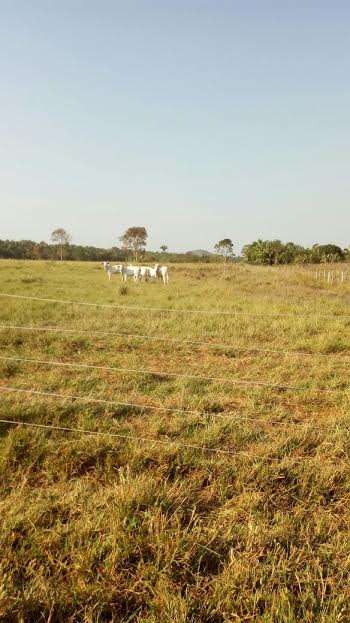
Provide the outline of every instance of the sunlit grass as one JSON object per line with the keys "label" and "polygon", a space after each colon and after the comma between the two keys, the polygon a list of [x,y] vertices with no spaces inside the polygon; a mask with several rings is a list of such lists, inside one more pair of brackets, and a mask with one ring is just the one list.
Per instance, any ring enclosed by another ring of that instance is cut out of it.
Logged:
{"label": "sunlit grass", "polygon": [[[1,392],[0,418],[128,435],[133,439],[102,437],[0,425],[1,516],[1,550],[0,621],[108,621],[221,623],[235,621],[293,622],[302,621],[327,623],[350,620],[349,596],[350,444],[349,398],[350,326],[350,285],[317,283],[311,268],[276,269],[234,265],[225,276],[218,265],[182,265],[170,267],[170,285],[128,283],[125,291],[118,277],[108,281],[101,267],[93,263],[0,262],[0,293],[115,305],[108,308],[0,298],[0,324],[68,328],[71,333],[0,329],[0,357],[41,360],[48,364],[0,359],[1,386],[103,399],[140,406],[95,404],[20,393]],[[158,312],[144,308],[245,312],[237,315]],[[83,364],[113,368],[118,370],[63,367],[53,363]],[[204,448],[228,450],[228,455],[210,453]],[[97,333],[115,332],[129,337]],[[260,386],[261,382],[285,387]],[[205,450],[189,449],[192,444]]]}

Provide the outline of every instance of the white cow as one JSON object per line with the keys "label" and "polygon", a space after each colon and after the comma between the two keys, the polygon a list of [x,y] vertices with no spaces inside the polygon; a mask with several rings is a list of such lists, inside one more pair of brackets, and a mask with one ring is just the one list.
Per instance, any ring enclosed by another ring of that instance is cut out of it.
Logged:
{"label": "white cow", "polygon": [[169,283],[169,279],[168,268],[165,266],[160,266],[157,264],[156,263],[154,270],[156,271],[156,275],[163,280],[163,284],[165,285]]}
{"label": "white cow", "polygon": [[150,270],[148,266],[140,266],[139,269],[139,277],[141,281],[147,281],[149,277],[149,270]]}
{"label": "white cow", "polygon": [[126,282],[128,277],[133,277],[133,278],[136,283],[139,279],[140,277],[140,267],[130,265],[128,266],[122,266],[121,272],[123,281]]}
{"label": "white cow", "polygon": [[157,269],[156,267],[152,268],[153,267],[148,267],[148,270],[147,275],[149,279],[157,279],[158,275]]}
{"label": "white cow", "polygon": [[120,264],[111,266],[108,262],[106,267],[105,267],[109,280],[111,280],[112,273],[113,274],[117,274],[122,272],[122,268],[124,267]]}
{"label": "white cow", "polygon": [[112,269],[112,268],[109,261],[103,261],[103,268],[106,273],[107,273],[109,280],[111,279]]}
{"label": "white cow", "polygon": [[161,272],[160,274],[158,270],[157,265],[153,268],[154,267],[144,266],[140,266],[139,269],[139,279],[143,281],[147,281],[150,279],[156,279],[162,277]]}

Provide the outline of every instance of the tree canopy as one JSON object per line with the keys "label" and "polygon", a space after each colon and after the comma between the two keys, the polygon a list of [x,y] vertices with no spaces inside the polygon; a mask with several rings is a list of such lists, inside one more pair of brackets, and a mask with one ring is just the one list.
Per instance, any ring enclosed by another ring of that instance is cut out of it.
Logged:
{"label": "tree canopy", "polygon": [[214,247],[215,251],[220,255],[224,257],[225,261],[230,258],[234,258],[234,254],[233,250],[234,246],[232,240],[228,238],[225,238],[216,243]]}
{"label": "tree canopy", "polygon": [[132,252],[134,257],[135,261],[137,261],[140,255],[145,251],[148,235],[145,227],[137,226],[129,227],[125,232],[120,238],[124,249]]}
{"label": "tree canopy", "polygon": [[284,243],[279,240],[262,240],[260,239],[243,247],[243,256],[249,263],[256,264],[264,264],[268,265],[298,263],[311,263],[334,262],[345,261],[349,256],[349,252],[340,248],[339,246],[331,244],[325,245],[314,245],[311,249],[305,248],[292,242]]}
{"label": "tree canopy", "polygon": [[71,241],[71,236],[65,229],[61,228],[58,228],[52,232],[51,236],[51,240],[53,243],[58,245],[60,249],[60,258],[62,261],[63,257],[63,250],[64,246],[68,246]]}

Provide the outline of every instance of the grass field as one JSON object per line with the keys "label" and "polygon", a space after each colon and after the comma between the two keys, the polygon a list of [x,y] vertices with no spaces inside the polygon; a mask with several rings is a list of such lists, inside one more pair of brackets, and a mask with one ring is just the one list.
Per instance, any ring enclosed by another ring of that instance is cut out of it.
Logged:
{"label": "grass field", "polygon": [[[117,276],[110,282],[97,264],[0,261],[0,293],[103,304],[99,307],[0,297],[0,419],[103,432],[100,436],[0,423],[1,542],[0,559],[0,622],[49,622],[218,623],[258,621],[263,623],[350,622],[350,284],[316,283],[312,269],[232,266],[224,277],[219,265],[182,265],[170,267],[170,283],[122,284]],[[9,390],[26,389],[63,395],[53,397]],[[66,396],[113,401],[113,404],[86,402]],[[44,332],[17,327],[52,327]],[[198,310],[234,312],[238,314],[202,313]]]}

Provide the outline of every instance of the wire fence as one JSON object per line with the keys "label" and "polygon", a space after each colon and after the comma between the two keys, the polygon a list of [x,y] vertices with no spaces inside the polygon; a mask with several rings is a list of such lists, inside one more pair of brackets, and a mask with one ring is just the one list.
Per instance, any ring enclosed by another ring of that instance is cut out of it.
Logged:
{"label": "wire fence", "polygon": [[[223,405],[221,411],[213,410],[215,411],[190,410],[183,407],[179,408],[129,402],[126,403],[114,400],[102,399],[91,396],[87,396],[67,394],[31,388],[15,387],[2,384],[0,387],[0,392],[7,393],[17,393],[50,398],[81,402],[94,405],[101,405],[106,408],[125,407],[133,408],[140,413],[151,410],[185,416],[192,416],[207,419],[211,418],[215,419],[222,418],[240,422],[250,422],[268,425],[283,425],[308,424],[309,420],[305,416],[301,416],[290,411],[281,413],[279,419],[265,416],[261,417],[257,415],[252,416],[246,415],[247,408],[243,408],[235,405],[233,409]],[[286,416],[291,417],[288,421]]]}
{"label": "wire fence", "polygon": [[[62,426],[30,422],[24,420],[0,418],[0,423],[4,425],[13,426],[20,426],[58,432],[65,432],[93,436],[107,437],[134,442],[165,446],[174,446],[179,449],[199,451],[203,453],[208,453],[233,456],[242,456],[250,459],[254,461],[266,460],[269,462],[280,462],[285,459],[289,458],[294,461],[305,462],[305,457],[290,454],[279,457],[263,456],[256,453],[252,454],[244,451],[239,451],[213,446],[205,446],[198,444],[194,444],[171,439],[162,439],[135,435],[127,433],[119,433],[111,431],[101,431],[69,426]],[[0,392],[14,392],[42,396],[64,400],[68,399],[81,400],[85,402],[115,404],[111,401],[103,401],[99,399],[87,398],[83,396],[70,396],[52,392],[47,392],[30,389],[18,388],[6,386],[0,386]],[[260,423],[269,425],[273,424],[282,425],[296,425],[295,421],[290,422],[280,421],[266,420],[266,418],[248,417],[241,418],[239,415],[232,419],[239,421],[248,421],[255,424]],[[309,426],[309,421],[302,421],[297,423]],[[306,458],[310,459],[310,455]]]}
{"label": "wire fence", "polygon": [[[305,462],[305,457],[290,454],[280,457],[250,453],[242,451],[238,451],[194,444],[185,443],[174,440],[166,439],[157,439],[148,437],[125,434],[108,431],[99,431],[75,427],[68,427],[27,422],[20,420],[0,419],[0,424],[11,426],[20,426],[56,432],[77,433],[81,435],[104,437],[151,445],[159,445],[165,447],[173,446],[177,449],[184,450],[190,450],[198,452],[205,453],[228,456],[231,458],[236,457],[242,457],[250,460],[255,463],[264,462],[270,463],[277,462],[281,462],[289,458],[292,462]],[[310,456],[306,457],[310,460]]]}
{"label": "wire fence", "polygon": [[154,410],[163,412],[183,414],[194,415],[201,415],[199,411],[185,410],[179,408],[148,404],[143,404],[126,401],[121,401],[98,398],[94,398],[90,396],[86,396],[66,394],[62,394],[55,392],[30,389],[9,387],[4,385],[0,385],[0,389],[3,391],[24,393],[41,396],[65,399],[74,401],[75,400],[111,407],[129,407],[141,410]]}
{"label": "wire fence", "polygon": [[129,368],[88,364],[84,364],[73,362],[67,362],[35,359],[29,358],[0,355],[0,360],[47,366],[48,367],[65,367],[79,369],[97,370],[120,374],[129,374],[150,375],[156,377],[160,377],[190,380],[201,380],[210,382],[227,383],[239,386],[250,387],[261,387],[279,390],[287,390],[303,392],[308,391],[319,393],[335,394],[344,393],[350,389],[350,388],[323,388],[308,386],[299,386],[245,379],[233,379],[226,376],[222,377],[199,375],[177,373],[141,368]]}
{"label": "wire fence", "polygon": [[[341,393],[347,395],[349,388],[328,388],[288,385],[262,381],[190,374],[132,368],[128,368],[58,361],[52,361],[22,357],[13,357],[2,355],[1,360],[49,367],[54,366],[90,370],[103,370],[111,373],[148,375],[182,379],[211,381],[223,383],[228,382],[238,386],[249,387],[265,387],[273,390],[310,391],[318,393],[337,394]],[[1,292],[0,297],[4,298],[67,305],[78,305],[104,309],[116,309],[127,312],[186,314],[203,314],[235,317],[236,316],[276,318],[319,318],[337,320],[350,319],[350,315],[342,314],[326,314],[317,312],[313,314],[299,313],[261,313],[236,310],[180,309],[157,307],[130,306],[28,296]],[[234,456],[240,455],[251,456],[244,452],[184,443],[168,439],[158,439],[108,431],[93,431],[86,429],[33,423],[20,420],[0,419],[1,424],[24,426],[67,432],[72,432],[90,435],[103,435],[136,442],[166,445],[171,444],[181,448]],[[15,392],[35,396],[65,400],[79,401],[109,407],[131,407],[142,411],[152,410],[168,413],[199,416],[212,416],[212,413],[163,406],[94,398],[90,396],[69,395],[46,391],[0,385],[0,392]],[[232,348],[238,352],[282,354],[292,356],[329,356],[329,353],[316,353],[255,348],[249,349],[226,344],[176,338],[166,336],[122,333],[121,332],[78,329],[79,333],[121,337],[121,338],[163,341],[171,343],[209,347]],[[77,329],[65,327],[56,327],[0,324],[1,330],[45,331],[69,333],[76,333]],[[265,418],[240,417],[241,420],[267,423]],[[269,424],[280,423],[269,420]]]}
{"label": "wire fence", "polygon": [[343,284],[350,281],[350,272],[342,270],[335,270],[317,269],[315,272],[315,277],[317,281],[325,282],[329,284],[338,283]]}
{"label": "wire fence", "polygon": [[116,305],[114,304],[94,303],[85,301],[77,301],[65,299],[58,299],[37,297],[6,293],[0,293],[0,297],[13,299],[28,300],[49,303],[69,305],[78,305],[98,308],[117,309],[121,311],[140,312],[158,312],[176,314],[201,314],[225,316],[244,316],[248,317],[285,318],[311,318],[318,317],[324,319],[340,320],[343,319],[350,319],[350,315],[344,314],[327,314],[320,312],[316,312],[310,314],[295,312],[291,313],[277,312],[265,313],[257,312],[250,312],[238,310],[219,310],[197,309],[172,308]]}
{"label": "wire fence", "polygon": [[293,351],[282,349],[248,348],[230,343],[212,342],[189,339],[174,338],[169,336],[125,333],[95,329],[86,330],[79,327],[74,328],[57,326],[24,325],[0,324],[0,330],[43,332],[49,332],[67,334],[79,334],[93,336],[98,336],[115,337],[124,339],[147,340],[158,342],[164,342],[172,344],[178,344],[186,346],[195,346],[208,348],[234,350],[236,353],[267,354],[274,354],[286,356],[307,357],[328,357],[333,356],[345,361],[350,361],[350,352],[343,350],[328,352]]}
{"label": "wire fence", "polygon": [[0,419],[0,423],[10,425],[24,426],[55,431],[75,433],[99,436],[103,436],[141,443],[146,443],[158,445],[168,446],[171,444],[182,449],[187,449],[210,453],[228,455],[232,456],[243,455],[248,456],[248,454],[241,451],[233,451],[215,447],[202,446],[194,444],[182,443],[168,439],[164,440],[147,437],[131,435],[131,434],[114,433],[109,431],[104,432],[72,427],[66,427],[54,425],[48,425],[18,420],[14,420]]}

